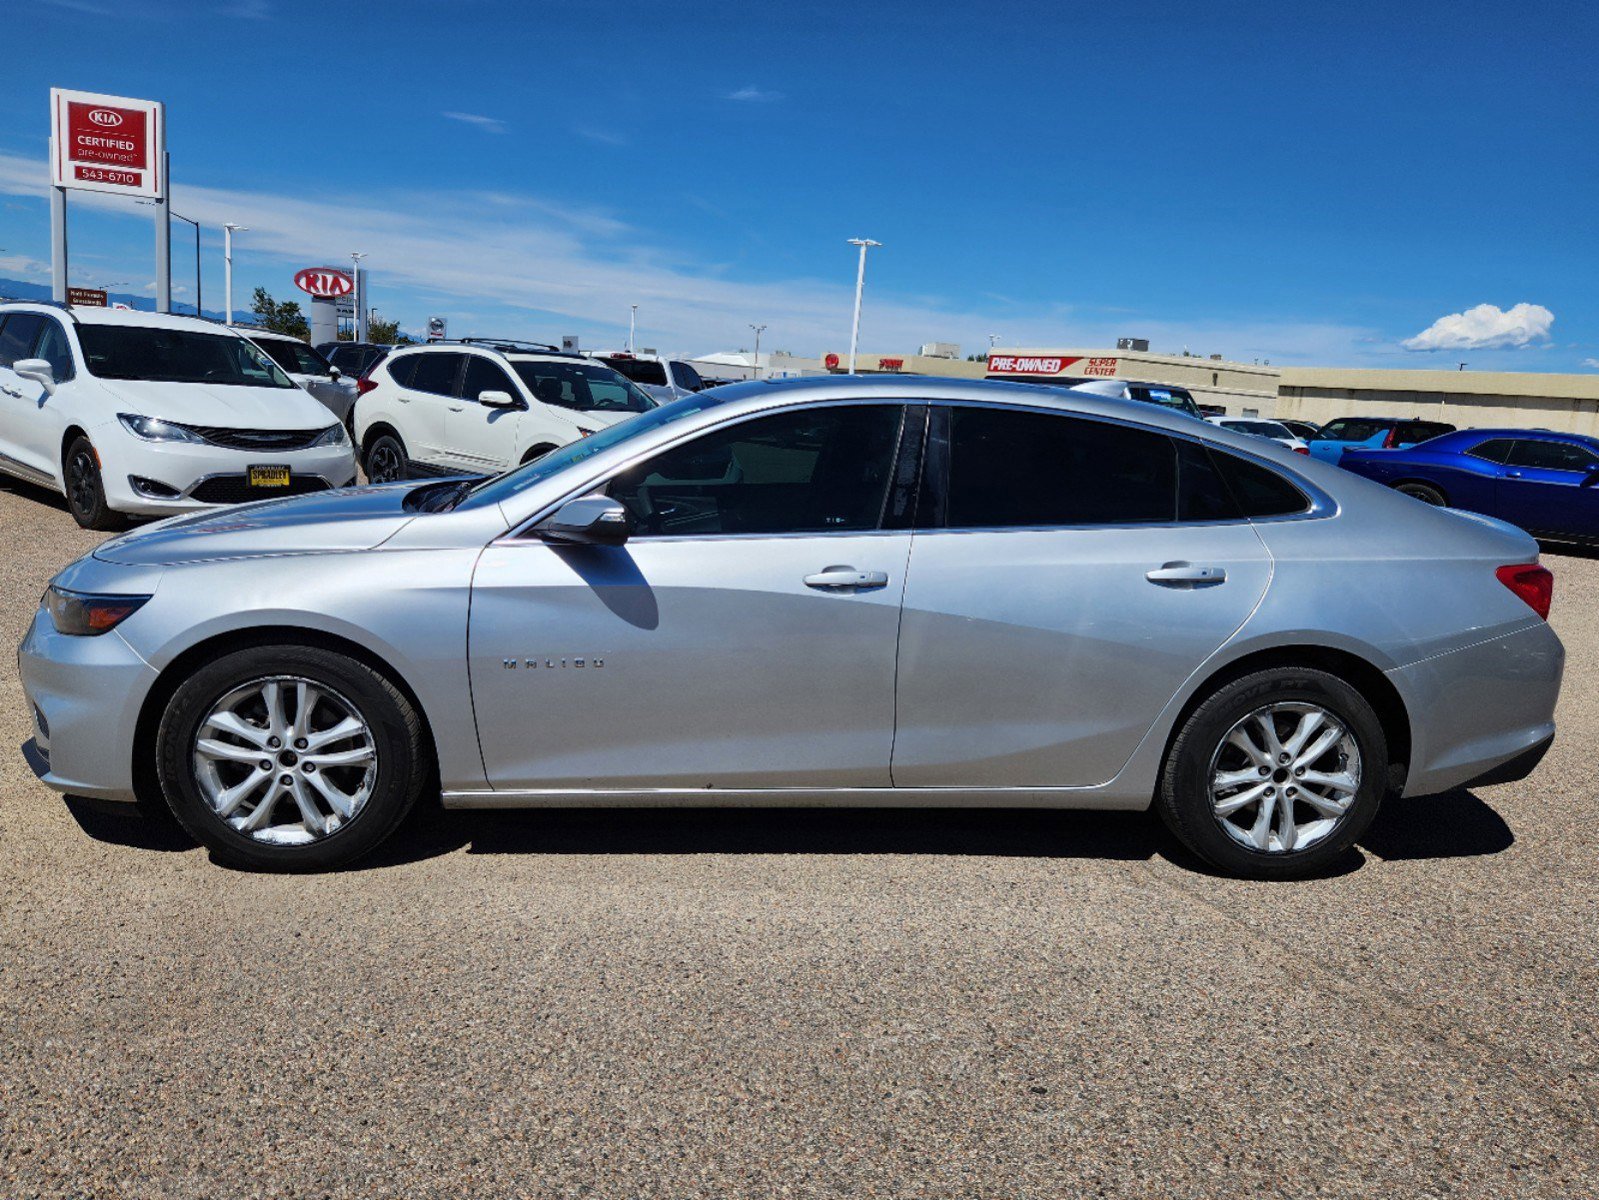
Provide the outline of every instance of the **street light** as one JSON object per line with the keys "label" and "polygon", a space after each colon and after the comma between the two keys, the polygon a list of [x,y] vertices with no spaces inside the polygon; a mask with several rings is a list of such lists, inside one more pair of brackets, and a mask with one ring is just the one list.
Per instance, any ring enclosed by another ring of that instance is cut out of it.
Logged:
{"label": "street light", "polygon": [[197,221],[171,211],[169,215],[175,219],[191,224],[195,230],[196,284],[196,316],[203,316],[201,284],[201,227]]}
{"label": "street light", "polygon": [[360,260],[368,256],[368,252],[350,252],[353,268],[354,302],[353,307],[351,341],[362,341],[362,304],[363,300],[361,282]]}
{"label": "street light", "polygon": [[753,378],[759,378],[759,349],[761,334],[768,325],[762,324],[752,324],[748,325],[755,333],[755,346],[753,362]]}
{"label": "street light", "polygon": [[848,243],[857,246],[859,250],[858,272],[856,285],[848,372],[852,376],[855,372],[857,347],[867,251],[869,247],[880,247],[882,243],[869,239],[853,238],[848,239]]}
{"label": "street light", "polygon": [[230,326],[233,324],[232,282],[232,235],[236,232],[248,232],[248,227],[229,222],[224,224],[225,295],[225,323]]}
{"label": "street light", "polygon": [[629,334],[627,346],[627,350],[630,355],[635,352],[636,314],[639,306],[633,303],[630,307],[630,319]]}
{"label": "street light", "polygon": [[1004,335],[990,334],[988,336],[989,349],[991,353],[996,343]]}

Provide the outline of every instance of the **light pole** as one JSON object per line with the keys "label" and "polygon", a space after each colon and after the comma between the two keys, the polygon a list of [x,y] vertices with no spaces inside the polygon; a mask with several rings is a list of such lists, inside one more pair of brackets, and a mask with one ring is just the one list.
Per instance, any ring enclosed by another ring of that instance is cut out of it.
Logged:
{"label": "light pole", "polygon": [[633,303],[630,307],[630,319],[629,334],[627,346],[627,350],[629,354],[633,354],[635,350],[636,318],[636,314],[639,306]]}
{"label": "light pole", "polygon": [[233,322],[232,287],[232,235],[236,232],[246,232],[249,228],[233,223],[224,223],[225,303],[225,323],[231,326]]}
{"label": "light pole", "polygon": [[753,362],[753,373],[752,378],[759,378],[760,365],[759,360],[759,350],[761,335],[767,326],[763,324],[752,324],[748,325],[755,333],[755,346]]}
{"label": "light pole", "polygon": [[991,353],[996,343],[1003,335],[993,334],[987,335],[988,339],[990,353]]}
{"label": "light pole", "polygon": [[351,334],[351,341],[362,341],[362,310],[363,297],[362,293],[360,260],[368,256],[368,252],[351,252],[352,266],[353,264],[352,277],[354,289],[353,296],[353,310]]}
{"label": "light pole", "polygon": [[852,376],[855,372],[857,347],[867,251],[869,247],[880,247],[882,243],[869,239],[853,238],[847,241],[859,248],[858,272],[856,285],[848,373]]}
{"label": "light pole", "polygon": [[201,228],[198,222],[171,211],[171,217],[192,225],[195,231],[196,284],[196,299],[195,304],[197,316],[203,316],[201,284]]}

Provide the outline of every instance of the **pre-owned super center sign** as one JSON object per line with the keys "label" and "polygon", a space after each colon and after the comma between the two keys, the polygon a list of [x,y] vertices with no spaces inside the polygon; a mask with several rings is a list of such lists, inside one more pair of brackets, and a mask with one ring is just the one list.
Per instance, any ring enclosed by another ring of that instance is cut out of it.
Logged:
{"label": "pre-owned super center sign", "polygon": [[59,187],[161,199],[165,195],[164,146],[164,106],[159,102],[60,89],[51,89],[53,147],[52,183]]}

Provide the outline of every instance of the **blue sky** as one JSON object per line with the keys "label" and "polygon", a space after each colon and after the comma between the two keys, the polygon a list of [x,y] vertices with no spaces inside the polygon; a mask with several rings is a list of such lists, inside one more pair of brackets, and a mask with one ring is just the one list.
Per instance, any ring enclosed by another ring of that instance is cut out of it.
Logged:
{"label": "blue sky", "polygon": [[[415,331],[430,312],[449,316],[452,330],[620,345],[630,304],[639,303],[640,343],[692,354],[749,345],[749,321],[768,325],[762,346],[812,354],[847,347],[856,235],[873,237],[861,348],[904,353],[935,339],[979,351],[993,332],[1007,345],[1100,345],[1119,335],[1149,336],[1157,349],[1296,363],[1570,371],[1598,370],[1599,74],[1592,69],[1596,6],[1573,4],[991,4],[495,3],[312,4],[289,0],[9,0],[0,94],[0,276],[43,278],[49,253],[44,164],[50,85],[165,100],[177,210],[204,221],[206,307],[221,299],[220,221],[238,221],[235,298],[259,284],[288,299],[294,269],[368,251],[374,305]],[[73,282],[152,287],[150,212],[124,201],[73,205]],[[186,289],[193,262],[188,226],[175,226],[175,281]]]}

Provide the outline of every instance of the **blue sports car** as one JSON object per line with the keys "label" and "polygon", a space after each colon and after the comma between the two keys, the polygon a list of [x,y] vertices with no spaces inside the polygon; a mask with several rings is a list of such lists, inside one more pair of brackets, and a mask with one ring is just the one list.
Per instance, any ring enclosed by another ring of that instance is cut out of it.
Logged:
{"label": "blue sports car", "polygon": [[1314,438],[1306,438],[1310,455],[1323,461],[1342,465],[1342,457],[1347,451],[1357,448],[1405,448],[1454,431],[1455,425],[1442,422],[1410,418],[1357,417],[1337,419],[1322,427]]}
{"label": "blue sports car", "polygon": [[1339,465],[1427,503],[1463,509],[1498,517],[1541,537],[1599,543],[1599,438],[1544,430],[1478,429],[1449,433],[1408,449],[1347,449]]}

